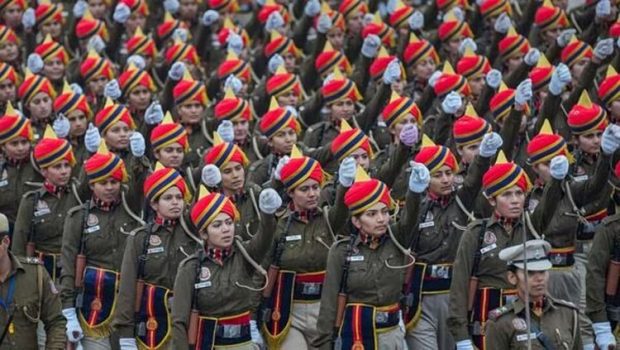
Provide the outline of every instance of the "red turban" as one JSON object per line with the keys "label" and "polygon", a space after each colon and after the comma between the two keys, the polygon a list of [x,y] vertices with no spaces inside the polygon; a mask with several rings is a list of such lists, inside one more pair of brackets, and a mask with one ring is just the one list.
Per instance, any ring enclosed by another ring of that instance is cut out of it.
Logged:
{"label": "red turban", "polygon": [[48,126],[43,137],[34,148],[33,155],[38,166],[42,169],[50,167],[64,160],[68,161],[71,167],[72,167],[77,163],[70,143],[65,139],[59,139],[54,133],[49,126]]}
{"label": "red turban", "polygon": [[324,175],[323,170],[319,162],[309,157],[302,156],[298,157],[291,156],[293,157],[281,168],[281,182],[283,183],[287,190],[293,190],[307,180],[316,180],[321,186],[324,180]]}
{"label": "red turban", "polygon": [[128,175],[123,160],[113,153],[109,152],[105,146],[103,141],[98,152],[94,154],[84,162],[84,168],[88,180],[90,184],[98,182],[104,181],[108,178],[111,178],[121,182],[128,182]]}
{"label": "red turban", "polygon": [[205,231],[211,222],[213,222],[217,216],[221,213],[227,214],[232,219],[237,222],[240,218],[240,214],[232,201],[227,197],[219,193],[210,193],[205,196],[201,197],[192,207],[190,215],[192,222],[199,231]]}
{"label": "red turban", "polygon": [[173,187],[177,187],[182,194],[185,202],[188,203],[191,199],[191,194],[189,193],[187,184],[179,172],[174,169],[161,167],[161,168],[157,169],[146,178],[143,187],[145,198],[150,201],[156,201],[164,192]]}

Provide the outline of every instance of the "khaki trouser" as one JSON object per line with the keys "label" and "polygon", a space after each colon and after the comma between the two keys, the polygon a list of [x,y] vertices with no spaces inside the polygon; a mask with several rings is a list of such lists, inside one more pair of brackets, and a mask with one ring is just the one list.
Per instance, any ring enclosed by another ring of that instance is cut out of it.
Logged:
{"label": "khaki trouser", "polygon": [[82,346],[84,350],[108,350],[112,349],[110,341],[110,337],[97,338],[93,337],[85,336],[81,341]]}
{"label": "khaki trouser", "polygon": [[407,332],[406,337],[407,346],[411,349],[427,349],[452,350],[456,346],[447,326],[447,320],[449,313],[449,293],[442,294],[435,294],[423,295],[422,300],[422,312],[420,318],[415,326]]}
{"label": "khaki trouser", "polygon": [[395,326],[392,330],[385,332],[379,332],[377,339],[378,345],[378,349],[383,349],[404,350],[405,348],[404,340],[405,334],[404,329],[399,326]]}
{"label": "khaki trouser", "polygon": [[320,309],[320,301],[307,303],[295,302],[294,301],[291,314],[292,318],[291,326],[282,344],[281,350],[293,350],[316,349],[310,345],[317,336],[317,322]]}
{"label": "khaki trouser", "polygon": [[[214,349],[217,350],[256,350],[260,349],[258,345],[252,342],[251,342],[239,345],[218,346],[215,346]],[[172,347],[169,348],[172,349]]]}

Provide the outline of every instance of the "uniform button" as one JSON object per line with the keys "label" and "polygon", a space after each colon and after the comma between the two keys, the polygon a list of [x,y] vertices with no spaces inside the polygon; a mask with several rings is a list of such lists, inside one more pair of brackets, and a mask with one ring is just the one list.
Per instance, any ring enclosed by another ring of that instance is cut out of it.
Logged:
{"label": "uniform button", "polygon": [[445,246],[449,244],[447,243],[449,242],[445,241],[441,243]]}
{"label": "uniform button", "polygon": [[58,217],[62,217],[62,214],[58,214]]}

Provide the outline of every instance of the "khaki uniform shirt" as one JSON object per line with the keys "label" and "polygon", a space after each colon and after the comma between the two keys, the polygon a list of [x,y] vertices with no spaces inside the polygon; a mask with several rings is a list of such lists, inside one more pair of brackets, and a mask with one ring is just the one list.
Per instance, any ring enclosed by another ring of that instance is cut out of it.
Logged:
{"label": "khaki uniform shirt", "polygon": [[0,165],[0,212],[6,215],[10,223],[14,223],[17,217],[18,203],[22,198],[23,194],[32,189],[27,187],[27,182],[42,182],[43,178],[33,167],[30,162],[28,162],[14,166],[2,161]]}

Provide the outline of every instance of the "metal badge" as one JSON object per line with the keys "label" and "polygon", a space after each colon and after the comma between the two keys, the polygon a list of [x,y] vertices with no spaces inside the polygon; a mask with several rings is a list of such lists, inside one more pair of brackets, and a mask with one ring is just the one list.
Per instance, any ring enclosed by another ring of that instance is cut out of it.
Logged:
{"label": "metal badge", "polygon": [[200,279],[201,281],[205,281],[210,279],[211,275],[210,269],[207,267],[201,267],[200,274]]}
{"label": "metal badge", "polygon": [[149,237],[149,241],[150,245],[154,246],[158,246],[163,243],[160,237],[156,235],[152,235]]}
{"label": "metal badge", "polygon": [[486,231],[484,235],[484,243],[488,245],[495,243],[497,240],[496,235],[491,231]]}
{"label": "metal badge", "polygon": [[304,283],[303,286],[303,294],[306,295],[319,295],[321,291],[321,284],[319,283]]}
{"label": "metal badge", "polygon": [[98,224],[99,222],[98,218],[95,214],[89,213],[88,215],[87,222],[87,226],[94,226]]}
{"label": "metal badge", "polygon": [[524,319],[520,318],[516,318],[512,320],[512,324],[515,330],[520,331],[526,330],[527,329],[527,325]]}
{"label": "metal badge", "polygon": [[233,338],[239,338],[241,334],[241,325],[225,325],[224,327],[223,325],[224,332],[223,337],[228,339]]}

